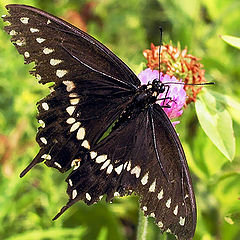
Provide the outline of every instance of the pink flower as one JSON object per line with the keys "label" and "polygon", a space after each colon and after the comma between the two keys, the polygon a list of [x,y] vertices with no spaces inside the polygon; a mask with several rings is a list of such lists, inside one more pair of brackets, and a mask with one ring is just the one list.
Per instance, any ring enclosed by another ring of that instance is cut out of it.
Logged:
{"label": "pink flower", "polygon": [[[187,96],[185,91],[184,89],[184,85],[176,84],[172,84],[168,82],[176,82],[178,83],[183,81],[179,80],[174,77],[175,76],[171,77],[169,75],[160,73],[160,80],[163,84],[164,83],[169,86],[169,90],[167,95],[166,96],[167,87],[164,93],[159,94],[158,98],[160,99],[168,97],[171,97],[171,100],[168,99],[164,101],[158,102],[161,106],[165,105],[165,106],[169,104],[170,108],[166,108],[164,107],[163,109],[169,118],[172,119],[177,118],[182,115],[183,111],[183,107],[186,101]],[[147,84],[155,79],[159,79],[159,72],[156,70],[151,70],[150,68],[146,68],[148,69],[143,70],[138,76],[142,84],[142,85]],[[178,121],[173,123],[174,126],[180,122]]]}

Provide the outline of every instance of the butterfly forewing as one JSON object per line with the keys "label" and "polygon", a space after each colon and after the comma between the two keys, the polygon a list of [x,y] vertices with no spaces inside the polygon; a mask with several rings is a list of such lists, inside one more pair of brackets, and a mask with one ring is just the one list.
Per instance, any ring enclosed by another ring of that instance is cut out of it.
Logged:
{"label": "butterfly forewing", "polygon": [[55,83],[51,88],[53,92],[44,99],[39,102],[38,108],[39,112],[38,119],[42,126],[37,135],[37,141],[41,148],[37,156],[22,174],[24,174],[37,163],[46,160],[48,165],[58,168],[62,172],[70,168],[72,161],[79,158],[79,151],[83,148],[88,148],[97,141],[122,111],[124,107],[127,103],[127,99],[134,93],[139,81],[135,75],[108,49],[85,33],[65,22],[46,13],[31,7],[19,5],[7,5],[10,15],[4,18],[12,24],[4,29],[12,36],[12,40],[17,48],[19,53],[23,55],[27,63],[34,61],[36,65],[33,73],[41,83],[53,82]]}
{"label": "butterfly forewing", "polygon": [[[184,153],[177,135],[170,121],[160,106],[156,104],[141,109],[136,103],[136,110],[124,120],[120,118],[139,91],[140,81],[128,67],[108,49],[92,37],[68,23],[41,10],[28,6],[14,4],[6,6],[10,14],[3,19],[11,23],[4,28],[11,36],[11,40],[19,51],[24,57],[26,63],[35,62],[36,66],[32,72],[42,84],[53,82],[50,94],[38,103],[38,120],[40,124],[36,139],[40,146],[40,151],[30,165],[22,172],[21,177],[36,164],[43,161],[49,166],[54,167],[63,173],[73,166],[73,170],[67,178],[69,201],[62,209],[55,219],[77,201],[82,200],[89,204],[95,203],[105,194],[107,200],[111,200],[114,196],[123,196],[134,192],[140,195],[141,207],[145,214],[155,218],[157,225],[164,231],[172,232],[180,239],[192,239],[196,224],[196,207],[192,185]],[[106,131],[111,133],[106,137]]]}

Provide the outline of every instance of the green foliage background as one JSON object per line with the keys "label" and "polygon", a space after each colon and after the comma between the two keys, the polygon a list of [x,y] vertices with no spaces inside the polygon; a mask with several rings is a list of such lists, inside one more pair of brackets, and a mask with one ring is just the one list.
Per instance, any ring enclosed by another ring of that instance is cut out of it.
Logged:
{"label": "green foliage background", "polygon": [[[164,42],[172,41],[175,46],[179,41],[182,47],[187,46],[190,53],[201,58],[205,67],[207,81],[216,81],[215,87],[206,87],[195,104],[190,105],[185,111],[177,128],[184,147],[193,179],[198,209],[198,219],[195,240],[226,239],[240,239],[240,97],[240,51],[226,44],[219,36],[224,34],[239,36],[240,24],[240,0],[138,0],[119,1],[109,0],[91,0],[97,5],[92,9],[94,17],[87,22],[88,32],[109,47],[137,73],[141,71],[145,63],[142,53],[144,49],[150,48],[150,43],[160,44],[158,26],[164,26]],[[18,174],[33,158],[38,150],[35,138],[37,127],[35,103],[46,95],[48,90],[36,82],[38,81],[27,73],[33,66],[24,65],[23,60],[9,40],[9,36],[1,30],[0,35],[0,239],[8,240],[49,239],[62,239],[119,240],[136,238],[138,211],[137,197],[133,196],[114,200],[113,204],[106,204],[103,199],[97,204],[89,207],[79,201],[56,222],[50,220],[67,200],[65,192],[66,184],[63,180],[67,177],[42,165],[35,167],[24,179],[19,179]],[[90,1],[64,0],[49,1],[45,0],[12,1],[2,0],[0,4],[0,14],[6,14],[5,5],[11,3],[28,4],[42,9],[58,16],[62,16],[69,10],[79,10]],[[149,219],[147,239],[151,240],[175,238],[167,234],[162,235],[151,219]],[[0,20],[0,29],[4,23]]]}

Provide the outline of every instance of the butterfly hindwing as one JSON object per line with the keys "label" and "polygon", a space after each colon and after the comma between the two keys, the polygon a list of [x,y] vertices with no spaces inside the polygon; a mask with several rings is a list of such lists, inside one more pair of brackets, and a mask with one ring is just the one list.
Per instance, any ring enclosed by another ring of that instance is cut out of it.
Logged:
{"label": "butterfly hindwing", "polygon": [[[141,207],[146,215],[154,217],[159,227],[164,231],[169,231],[176,235],[181,239],[191,238],[194,233],[196,222],[196,209],[193,191],[185,156],[178,138],[174,129],[161,107],[155,104],[112,132],[91,150],[89,155],[82,160],[79,168],[71,173],[67,179],[68,185],[68,193],[70,200],[57,217],[78,200],[84,200],[88,205],[96,202],[100,199],[102,195],[106,194],[107,200],[111,200],[114,196],[122,196],[134,192],[140,195]],[[156,157],[157,150],[163,168],[162,170]],[[155,134],[156,142],[156,150],[153,136]]]}

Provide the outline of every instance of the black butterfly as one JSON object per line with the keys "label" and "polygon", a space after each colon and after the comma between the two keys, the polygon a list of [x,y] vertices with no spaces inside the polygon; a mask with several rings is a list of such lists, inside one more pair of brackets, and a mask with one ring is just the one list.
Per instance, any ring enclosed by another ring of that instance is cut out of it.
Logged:
{"label": "black butterfly", "polygon": [[[73,168],[67,179],[68,187],[67,192],[70,199],[54,219],[58,217],[68,208],[77,201],[82,200],[90,205],[100,200],[104,193],[109,201],[115,196],[123,196],[134,192],[140,195],[141,207],[146,215],[154,217],[161,230],[173,233],[180,239],[191,239],[194,235],[196,223],[196,204],[191,180],[183,149],[176,133],[168,117],[159,105],[155,103],[159,94],[165,90],[165,85],[156,79],[150,84],[141,86],[139,79],[124,63],[107,48],[92,37],[66,22],[43,11],[29,6],[12,4],[6,6],[10,14],[2,18],[11,24],[5,27],[6,32],[11,35],[11,40],[16,47],[19,53],[23,55],[26,63],[36,62],[35,68],[31,73],[43,84],[53,81],[50,94],[38,103],[39,113],[37,117],[40,124],[36,139],[41,149],[35,158],[20,175],[22,177],[36,164],[44,161],[47,166],[57,168],[61,173]],[[105,137],[107,131],[111,133]]]}

